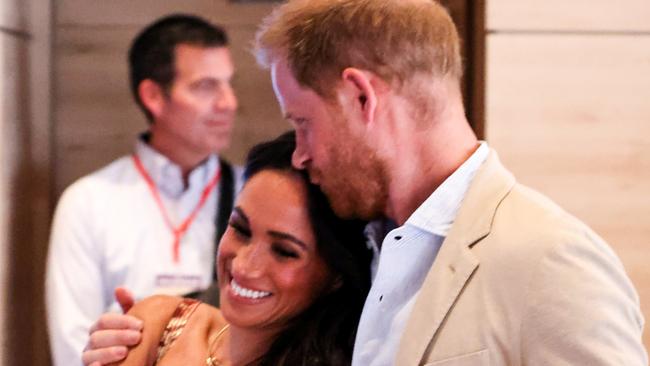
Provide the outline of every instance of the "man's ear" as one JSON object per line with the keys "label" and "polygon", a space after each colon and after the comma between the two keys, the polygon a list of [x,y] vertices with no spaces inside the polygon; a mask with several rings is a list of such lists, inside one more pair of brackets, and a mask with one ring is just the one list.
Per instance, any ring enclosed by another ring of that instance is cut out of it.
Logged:
{"label": "man's ear", "polygon": [[150,79],[146,79],[141,81],[138,87],[138,94],[142,102],[145,107],[155,118],[161,115],[163,110],[164,104],[166,97],[163,90],[159,84]]}
{"label": "man's ear", "polygon": [[348,100],[354,109],[359,111],[363,119],[367,123],[371,123],[374,119],[378,102],[377,101],[378,94],[376,79],[378,79],[373,73],[350,67],[343,70],[341,75],[345,93]]}

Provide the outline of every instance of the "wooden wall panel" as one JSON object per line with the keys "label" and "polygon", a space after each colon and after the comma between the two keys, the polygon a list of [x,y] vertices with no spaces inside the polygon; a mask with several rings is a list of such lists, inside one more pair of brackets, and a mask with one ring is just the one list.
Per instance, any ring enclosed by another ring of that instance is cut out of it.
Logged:
{"label": "wooden wall panel", "polygon": [[16,0],[5,0],[0,2],[0,314],[2,318],[0,328],[0,366],[12,364],[12,324],[12,318],[14,286],[13,254],[17,235],[16,224],[23,223],[24,211],[18,204],[20,181],[20,172],[25,161],[23,141],[26,131],[26,111],[28,107],[28,101],[25,93],[26,71],[24,67],[28,42],[24,1]]}
{"label": "wooden wall panel", "polygon": [[[569,211],[588,223],[609,242],[621,258],[641,297],[645,317],[650,320],[650,244],[650,124],[650,36],[593,35],[497,34],[488,37],[487,136],[489,142],[500,154],[501,158],[522,182],[544,192]],[[646,328],[645,343],[650,347],[650,337]]]}
{"label": "wooden wall panel", "polygon": [[235,4],[229,0],[140,0],[136,1],[128,0],[95,1],[79,0],[65,0],[59,2],[57,12],[57,24],[62,25],[86,25],[90,26],[109,25],[113,26],[120,25],[143,25],[148,23],[152,20],[170,13],[179,12],[195,13],[227,26],[256,24],[261,17],[268,13],[273,4],[268,3]]}
{"label": "wooden wall panel", "polygon": [[253,25],[229,27],[233,45],[232,50],[237,70],[233,83],[239,99],[239,108],[231,145],[224,155],[236,163],[243,163],[248,152],[253,145],[277,136],[282,132],[290,129],[290,125],[284,120],[275,97],[272,87],[269,72],[260,68],[251,52],[251,47],[259,20]]}
{"label": "wooden wall panel", "polygon": [[20,236],[14,240],[14,289],[12,298],[15,303],[11,323],[13,341],[11,345],[12,353],[10,365],[50,366],[50,360],[45,321],[44,287],[45,265],[50,228],[50,219],[53,206],[52,153],[52,88],[51,50],[52,46],[52,0],[20,0],[24,3],[28,3],[29,48],[27,58],[28,78],[25,82],[29,87],[28,96],[29,102],[28,123],[25,127],[28,141],[24,151],[28,166],[21,168],[24,196],[14,195],[16,202],[20,206],[28,226],[20,226]]}
{"label": "wooden wall panel", "polygon": [[619,1],[603,0],[547,0],[543,1],[535,0],[487,0],[487,29],[500,31],[507,30],[542,31],[587,31],[591,32],[600,31],[633,32],[650,31],[650,0],[623,0]]}
{"label": "wooden wall panel", "polygon": [[49,0],[2,0],[0,4],[0,265],[0,313],[2,317],[0,336],[0,365],[21,365],[44,366],[49,365],[46,335],[43,296],[43,283],[45,255],[49,230],[51,180],[50,182],[50,134],[51,122],[50,99],[50,65],[51,5]]}
{"label": "wooden wall panel", "polygon": [[7,323],[7,302],[10,283],[8,276],[9,257],[10,253],[9,247],[11,240],[9,233],[11,213],[14,207],[11,198],[11,193],[15,187],[14,177],[16,168],[16,146],[14,142],[16,138],[15,126],[12,121],[16,120],[19,114],[17,110],[20,100],[15,93],[17,87],[15,78],[12,77],[11,68],[16,65],[13,60],[17,57],[18,39],[0,31],[0,172],[0,314],[2,314],[2,327],[0,331],[0,365],[6,364],[6,357],[8,350],[5,339],[8,330]]}
{"label": "wooden wall panel", "polygon": [[[0,262],[0,313],[2,317],[0,336],[0,365],[14,365],[15,357],[15,346],[18,340],[28,344],[32,337],[18,338],[31,330],[32,322],[23,316],[27,310],[22,311],[17,305],[31,289],[28,285],[35,285],[31,281],[39,271],[34,271],[29,267],[18,268],[17,264],[24,256],[17,252],[22,246],[26,251],[33,248],[31,234],[30,188],[28,183],[29,159],[29,115],[27,55],[29,42],[20,36],[0,32]],[[27,320],[22,328],[18,329],[16,319]],[[18,289],[22,284],[23,290]]]}
{"label": "wooden wall panel", "polygon": [[27,29],[27,24],[26,7],[29,2],[22,0],[2,0],[0,3],[0,28],[6,32],[25,32]]}
{"label": "wooden wall panel", "polygon": [[85,29],[81,31],[76,27],[58,30],[56,48],[57,59],[55,65],[54,80],[56,99],[55,108],[55,172],[57,179],[56,191],[58,192],[76,178],[105,164],[114,158],[130,150],[135,135],[146,128],[145,120],[131,101],[128,87],[126,61],[127,40],[137,29],[106,30],[102,29]]}

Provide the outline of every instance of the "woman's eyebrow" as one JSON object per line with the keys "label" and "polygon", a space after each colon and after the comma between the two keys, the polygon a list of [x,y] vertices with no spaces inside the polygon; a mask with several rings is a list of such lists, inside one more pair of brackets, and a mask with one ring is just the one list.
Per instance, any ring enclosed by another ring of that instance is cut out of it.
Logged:
{"label": "woman's eyebrow", "polygon": [[247,216],[241,208],[241,207],[238,206],[233,209],[233,212],[237,215],[239,219],[243,220],[246,224],[249,224],[249,220]]}
{"label": "woman's eyebrow", "polygon": [[290,234],[282,232],[271,230],[267,231],[267,232],[269,236],[279,239],[288,240],[292,242],[293,242],[301,247],[306,251],[308,250],[308,247],[306,243]]}

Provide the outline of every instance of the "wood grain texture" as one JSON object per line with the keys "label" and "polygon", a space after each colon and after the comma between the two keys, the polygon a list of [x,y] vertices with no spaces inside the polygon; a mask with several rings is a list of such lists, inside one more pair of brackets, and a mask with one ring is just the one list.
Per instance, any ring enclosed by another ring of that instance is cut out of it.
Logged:
{"label": "wood grain texture", "polygon": [[485,72],[484,68],[485,60],[485,0],[440,0],[441,4],[447,8],[456,24],[461,41],[461,53],[465,68],[461,86],[463,94],[466,113],[471,126],[478,137],[483,139],[484,133],[484,84]]}
{"label": "wood grain texture", "polygon": [[490,31],[524,30],[531,31],[614,31],[619,32],[624,31],[631,32],[650,31],[650,0],[622,0],[618,1],[604,0],[547,0],[543,1],[535,0],[487,0],[487,26]]}
{"label": "wood grain texture", "polygon": [[43,339],[33,332],[34,320],[38,313],[39,305],[31,306],[33,301],[40,302],[41,298],[36,293],[42,282],[40,255],[36,253],[40,243],[35,243],[32,230],[34,226],[31,202],[33,187],[38,183],[32,180],[30,158],[30,135],[29,48],[29,42],[22,37],[0,34],[0,195],[0,254],[2,258],[0,280],[0,298],[2,302],[2,333],[5,337],[0,345],[0,363],[7,365],[30,364],[30,353],[20,347],[21,344],[30,344],[42,343]]}
{"label": "wood grain texture", "polygon": [[10,282],[8,272],[10,252],[9,248],[12,238],[10,234],[11,214],[15,206],[11,197],[11,193],[15,188],[14,176],[17,169],[17,156],[16,135],[18,134],[16,122],[20,114],[18,109],[22,100],[17,92],[17,81],[11,70],[16,66],[15,60],[18,56],[18,51],[20,40],[5,34],[0,34],[0,177],[0,314],[2,314],[2,325],[0,329],[0,364],[6,364],[6,359],[9,349],[5,346],[9,328],[6,326],[8,315],[8,305]]}
{"label": "wood grain texture", "polygon": [[[642,308],[646,318],[650,319],[650,251],[648,243],[650,233],[650,34],[645,36],[535,35],[493,35],[488,37],[487,140],[500,154],[502,160],[515,174],[520,181],[545,193],[569,211],[585,221],[607,240],[621,258],[641,297]],[[646,327],[644,338],[646,347],[650,346],[650,336]]]}
{"label": "wood grain texture", "polygon": [[238,25],[250,25],[255,24],[272,9],[273,3],[243,3],[237,4],[227,0],[139,0],[135,1],[131,0],[92,1],[82,0],[65,0],[58,3],[57,14],[57,25],[86,25],[94,27],[110,25],[114,26],[135,25],[143,26],[158,18],[167,14],[179,12],[197,14],[228,27]]}
{"label": "wood grain texture", "polygon": [[0,3],[0,29],[5,31],[22,32],[27,32],[28,28],[28,18],[26,14],[28,2],[23,0],[2,0]]}

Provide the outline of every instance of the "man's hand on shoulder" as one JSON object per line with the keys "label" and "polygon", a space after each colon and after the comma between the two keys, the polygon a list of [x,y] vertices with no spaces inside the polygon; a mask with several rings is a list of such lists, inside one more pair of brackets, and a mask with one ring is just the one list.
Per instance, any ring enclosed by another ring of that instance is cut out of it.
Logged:
{"label": "man's hand on shoulder", "polygon": [[[83,363],[87,366],[99,366],[122,360],[125,358],[128,352],[128,347],[136,345],[141,341],[142,336],[143,322],[138,318],[128,315],[123,314],[105,313],[91,327],[89,333],[89,339],[82,356]],[[118,288],[115,292],[115,297],[125,313],[133,306],[134,300],[132,294],[127,290],[123,288]]]}

